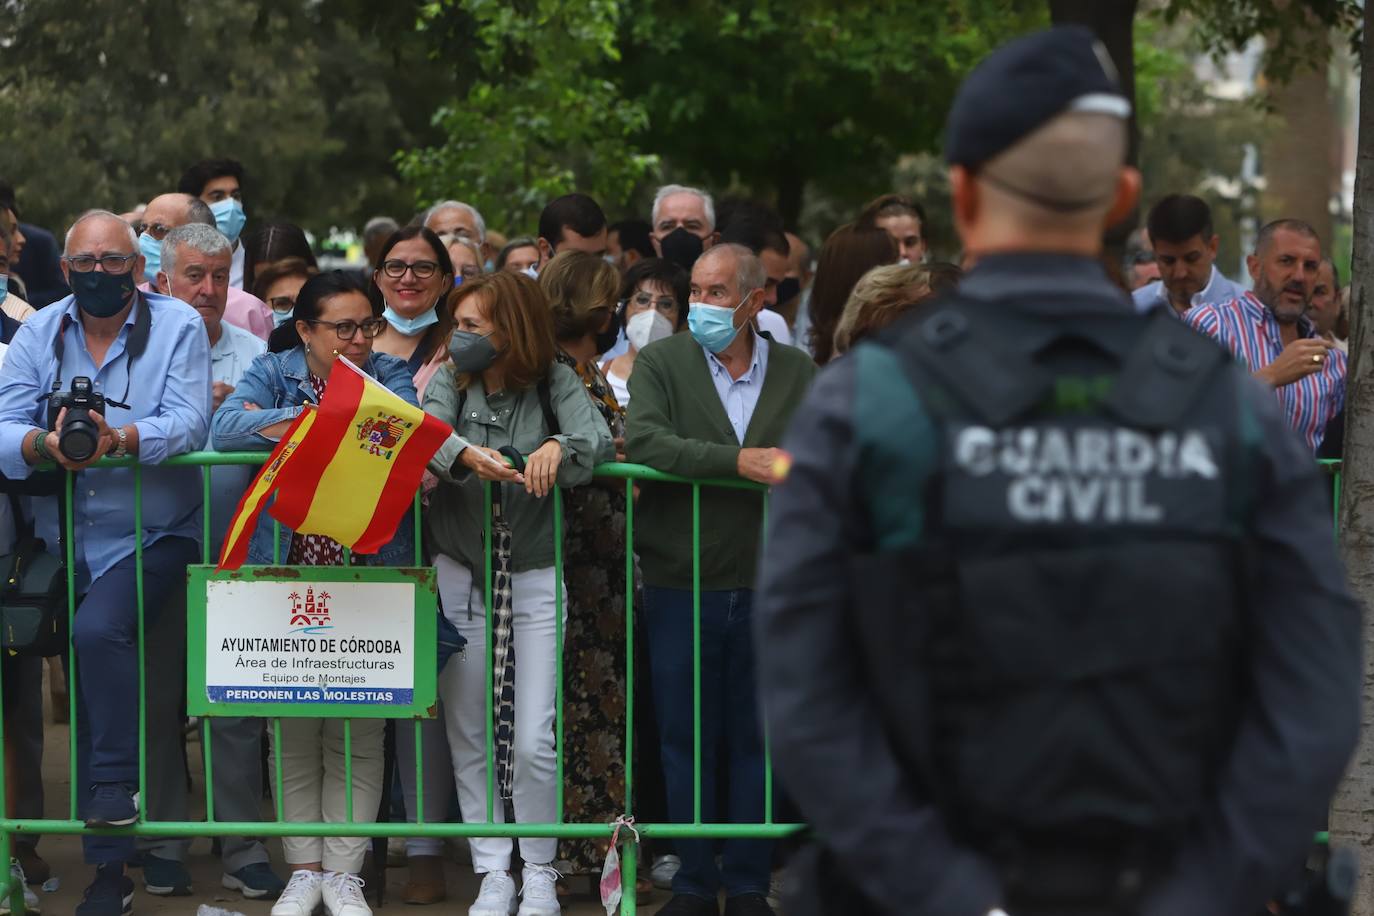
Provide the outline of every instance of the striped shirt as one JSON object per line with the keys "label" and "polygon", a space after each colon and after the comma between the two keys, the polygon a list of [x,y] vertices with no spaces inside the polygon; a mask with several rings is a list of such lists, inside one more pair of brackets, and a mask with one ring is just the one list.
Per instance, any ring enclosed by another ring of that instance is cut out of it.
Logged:
{"label": "striped shirt", "polygon": [[[1182,315],[1184,321],[1223,344],[1254,372],[1271,364],[1284,349],[1280,324],[1269,309],[1251,292],[1225,303],[1195,306]],[[1315,453],[1322,440],[1326,426],[1344,407],[1347,358],[1340,350],[1331,349],[1322,370],[1275,390],[1291,427],[1300,434]],[[1300,337],[1318,337],[1310,322],[1303,318],[1298,323]]]}

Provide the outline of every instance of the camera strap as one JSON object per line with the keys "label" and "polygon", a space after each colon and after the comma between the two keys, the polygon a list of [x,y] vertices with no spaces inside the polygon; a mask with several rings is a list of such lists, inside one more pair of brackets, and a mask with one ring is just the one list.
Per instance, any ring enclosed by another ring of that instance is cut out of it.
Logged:
{"label": "camera strap", "polygon": [[[151,325],[150,306],[142,291],[136,293],[134,322],[127,340],[125,354],[127,358],[126,387],[121,400],[126,402],[131,382],[133,361],[145,352],[150,336]],[[62,390],[62,362],[65,350],[65,330],[76,321],[70,315],[64,315],[59,324],[59,329],[53,344],[53,353],[57,374],[52,388],[54,392]],[[111,400],[109,402],[127,409],[127,404]]]}

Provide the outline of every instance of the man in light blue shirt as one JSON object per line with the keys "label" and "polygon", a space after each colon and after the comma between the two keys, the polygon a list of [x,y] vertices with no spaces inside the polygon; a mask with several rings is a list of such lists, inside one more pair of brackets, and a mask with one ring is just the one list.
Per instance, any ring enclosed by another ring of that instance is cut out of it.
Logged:
{"label": "man in light blue shirt", "polygon": [[1225,278],[1215,266],[1218,244],[1209,207],[1200,197],[1173,194],[1165,197],[1155,204],[1147,218],[1147,230],[1161,278],[1136,290],[1132,295],[1138,311],[1143,312],[1160,307],[1168,307],[1179,316],[1195,305],[1223,304],[1243,296],[1247,289]]}
{"label": "man in light blue shirt", "polygon": [[[132,457],[141,465],[155,465],[175,455],[204,447],[208,432],[211,401],[209,344],[200,316],[183,302],[135,288],[144,266],[133,229],[112,213],[93,210],[79,218],[67,235],[62,267],[74,294],[37,313],[15,334],[0,370],[0,471],[12,479],[28,478],[35,466],[53,461],[74,475],[72,502],[77,609],[72,636],[78,676],[78,797],[89,827],[120,827],[138,820],[138,598],[135,563],[135,472],[133,468],[89,469],[100,457]],[[200,486],[195,468],[148,470],[142,474],[143,616],[150,640],[159,616],[184,617],[185,567],[199,558]],[[122,872],[134,846],[132,836],[83,836],[86,860],[99,868],[76,916],[117,916],[130,910],[133,886]],[[50,420],[46,394],[71,390],[78,378],[107,399],[104,413],[90,412],[91,433],[83,451],[75,437],[61,435],[69,410]],[[34,499],[37,532],[54,551],[61,549],[58,499]],[[165,729],[179,729],[176,702],[154,703],[150,694],[147,725],[151,749]],[[163,792],[171,810],[186,804],[183,791]]]}

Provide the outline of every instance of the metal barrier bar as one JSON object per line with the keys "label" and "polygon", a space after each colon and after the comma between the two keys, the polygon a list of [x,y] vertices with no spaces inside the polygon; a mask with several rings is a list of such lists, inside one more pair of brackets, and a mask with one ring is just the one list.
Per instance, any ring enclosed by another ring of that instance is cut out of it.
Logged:
{"label": "metal barrier bar", "polygon": [[[561,490],[554,489],[556,641],[556,731],[558,779],[557,823],[500,823],[495,820],[494,699],[492,640],[491,484],[484,485],[484,595],[486,608],[485,703],[487,817],[483,823],[426,822],[423,813],[423,752],[421,724],[414,722],[417,809],[414,823],[356,821],[354,809],[351,719],[343,718],[344,776],[348,786],[345,823],[285,821],[281,718],[271,718],[275,821],[234,822],[216,820],[213,791],[214,771],[211,720],[202,720],[206,821],[147,821],[147,707],[145,589],[143,573],[143,469],[134,458],[103,461],[101,467],[131,467],[134,479],[135,581],[139,648],[139,692],[138,779],[141,799],[139,819],[132,827],[94,831],[78,819],[78,780],[72,778],[68,820],[0,817],[0,862],[4,861],[13,842],[10,834],[99,835],[178,837],[220,836],[495,837],[608,838],[614,825],[599,823],[564,823],[564,616],[566,612],[563,537],[564,509]],[[708,823],[701,819],[701,487],[712,486],[758,491],[766,488],[744,480],[693,480],[630,464],[610,464],[596,468],[598,478],[625,480],[626,543],[624,789],[623,816],[632,817],[634,790],[635,633],[634,486],[641,481],[682,484],[692,487],[693,567],[693,688],[694,795],[692,823],[634,824],[640,836],[661,838],[779,839],[805,830],[804,824],[773,824],[771,758],[765,733],[765,808],[763,824]],[[163,466],[201,468],[203,562],[210,562],[213,525],[211,516],[212,466],[262,464],[267,453],[194,453],[169,459]],[[64,547],[67,563],[69,629],[76,613],[74,474],[65,475]],[[628,831],[622,837],[623,913],[634,914],[639,837]],[[69,763],[73,775],[77,772],[77,681],[74,664],[68,667],[71,733]],[[417,565],[422,563],[423,522],[417,493],[413,520]],[[10,895],[14,912],[22,912],[22,888],[10,887],[7,873],[0,876],[0,897]],[[273,563],[282,562],[281,525],[273,520]],[[4,789],[4,774],[0,771],[0,795]]]}

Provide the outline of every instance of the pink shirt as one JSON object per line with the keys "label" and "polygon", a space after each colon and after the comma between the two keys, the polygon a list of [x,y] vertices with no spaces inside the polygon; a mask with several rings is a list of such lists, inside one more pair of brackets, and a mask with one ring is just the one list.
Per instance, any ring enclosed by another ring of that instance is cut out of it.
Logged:
{"label": "pink shirt", "polygon": [[248,292],[231,286],[228,291],[227,303],[224,315],[225,320],[251,333],[265,341],[274,327],[273,315],[270,307],[260,299]]}

